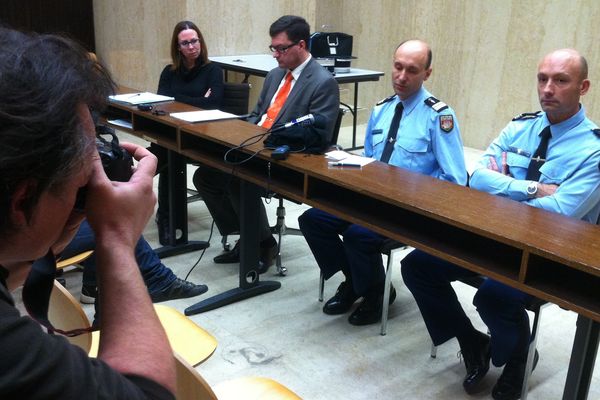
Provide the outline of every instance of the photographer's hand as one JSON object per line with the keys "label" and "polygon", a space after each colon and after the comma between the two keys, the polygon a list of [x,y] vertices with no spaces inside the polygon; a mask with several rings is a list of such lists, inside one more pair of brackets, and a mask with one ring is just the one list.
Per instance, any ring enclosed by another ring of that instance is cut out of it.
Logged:
{"label": "photographer's hand", "polygon": [[168,340],[154,309],[134,256],[134,249],[149,218],[153,213],[156,200],[152,184],[157,162],[157,158],[144,148],[131,144],[121,144],[138,162],[128,182],[112,182],[108,180],[99,158],[95,160],[94,172],[88,184],[86,211],[90,225],[95,232],[98,287],[100,306],[100,324],[102,331],[98,357],[122,373],[144,376],[175,392],[175,372],[171,349]]}
{"label": "photographer's hand", "polygon": [[156,200],[152,185],[157,162],[156,157],[144,148],[133,144],[123,143],[122,145],[137,161],[137,165],[133,170],[133,174],[128,182],[119,182],[109,181],[103,170],[100,160],[95,160],[94,171],[89,183],[86,204],[86,214],[99,242],[113,243],[111,242],[125,243],[133,247],[137,242],[148,220],[153,213]]}

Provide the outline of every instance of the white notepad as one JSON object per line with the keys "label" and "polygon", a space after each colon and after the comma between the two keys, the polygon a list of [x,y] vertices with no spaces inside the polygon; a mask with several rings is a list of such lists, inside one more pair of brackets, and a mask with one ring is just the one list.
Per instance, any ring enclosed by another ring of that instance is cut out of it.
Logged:
{"label": "white notepad", "polygon": [[165,96],[152,93],[148,92],[141,92],[137,93],[132,93],[116,95],[109,96],[109,100],[111,101],[134,105],[140,104],[162,102],[168,101],[172,101],[175,99],[173,97]]}
{"label": "white notepad", "polygon": [[234,114],[225,112],[218,110],[199,110],[201,111],[181,112],[175,113],[171,113],[170,116],[176,118],[192,123],[199,122],[216,121],[214,120],[233,119],[240,117]]}

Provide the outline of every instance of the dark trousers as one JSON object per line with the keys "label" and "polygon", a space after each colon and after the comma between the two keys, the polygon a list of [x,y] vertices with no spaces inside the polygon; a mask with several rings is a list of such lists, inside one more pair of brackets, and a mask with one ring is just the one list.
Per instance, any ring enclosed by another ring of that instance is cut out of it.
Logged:
{"label": "dark trousers", "polygon": [[[142,236],[137,243],[134,252],[144,281],[148,289],[149,293],[159,292],[169,286],[176,278],[175,274],[169,268],[164,265],[150,246]],[[61,258],[67,258],[89,250],[94,250],[96,245],[94,233],[86,220],[84,220],[74,238],[61,254]],[[83,280],[83,284],[96,286],[96,263],[95,254],[92,254],[89,258],[82,263],[84,267]]]}
{"label": "dark trousers", "polygon": [[325,278],[329,278],[341,269],[346,274],[350,273],[355,293],[362,296],[371,291],[382,291],[385,281],[385,276],[380,249],[385,237],[358,225],[350,223],[318,209],[312,208],[303,213],[298,219],[300,228]]}
{"label": "dark trousers", "polygon": [[[469,332],[473,327],[460,304],[450,283],[459,279],[477,275],[472,272],[418,250],[414,250],[402,260],[402,274],[404,282],[414,296],[434,344],[439,345],[452,338]],[[491,336],[491,350],[493,365],[502,366],[512,357],[526,357],[527,348],[530,338],[529,319],[524,306],[532,299],[530,295],[490,279],[486,279],[475,295],[473,302],[484,323],[488,326]]]}
{"label": "dark trousers", "polygon": [[159,177],[157,199],[158,203],[157,214],[157,221],[168,221],[169,209],[169,188],[168,165],[168,150],[161,146],[152,143],[148,149],[150,151],[156,156],[158,161],[157,166],[156,173]]}
{"label": "dark trousers", "polygon": [[[222,236],[240,232],[240,180],[232,175],[210,167],[203,165],[195,171],[193,178],[193,182],[197,190],[202,197]],[[259,209],[257,211],[259,214],[259,240],[263,241],[272,237],[269,224],[264,205],[261,200]]]}

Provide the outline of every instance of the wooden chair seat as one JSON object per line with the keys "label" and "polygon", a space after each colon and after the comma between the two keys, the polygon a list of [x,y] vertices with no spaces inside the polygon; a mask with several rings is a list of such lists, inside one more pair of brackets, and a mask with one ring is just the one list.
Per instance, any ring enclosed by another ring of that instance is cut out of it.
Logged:
{"label": "wooden chair seat", "polygon": [[239,399],[250,400],[275,400],[288,399],[292,400],[296,399],[300,400],[301,398],[289,389],[273,379],[262,377],[244,377],[222,382],[216,385],[213,389],[219,400],[235,400]]}
{"label": "wooden chair seat", "polygon": [[[172,348],[180,353],[187,363],[195,366],[209,358],[214,352],[217,346],[217,341],[212,335],[197,325],[182,313],[165,305],[154,305],[155,309],[167,335]],[[58,328],[66,330],[89,327],[91,324],[79,302],[60,284],[55,281],[51,296],[48,315],[51,322]],[[97,357],[100,337],[100,332],[95,332],[67,338],[71,343],[80,347],[92,357]]]}
{"label": "wooden chair seat", "polygon": [[299,400],[301,398],[283,385],[269,378],[256,377],[242,378],[230,380],[218,384],[213,388],[206,382],[199,372],[186,362],[178,353],[173,353],[176,361],[177,389],[176,399],[181,400],[255,400]]}

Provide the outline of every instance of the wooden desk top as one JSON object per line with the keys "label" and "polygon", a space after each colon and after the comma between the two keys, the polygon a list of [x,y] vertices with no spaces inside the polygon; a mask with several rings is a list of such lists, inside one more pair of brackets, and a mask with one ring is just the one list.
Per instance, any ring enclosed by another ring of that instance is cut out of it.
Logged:
{"label": "wooden desk top", "polygon": [[[233,167],[222,160],[226,151],[251,136],[264,132],[263,128],[238,120],[194,124],[179,124],[174,138],[154,126],[145,126],[145,130],[137,131],[134,123],[134,133],[158,142],[176,143],[175,150],[193,159],[234,174],[292,199],[316,207],[410,245],[596,320],[600,319],[600,227],[585,222],[433,178],[378,162],[371,163],[361,169],[330,168],[322,155],[293,154],[285,161],[270,161],[270,151],[263,151],[262,140],[245,148],[243,154],[262,151],[246,163]],[[170,117],[156,117],[156,123],[171,124]],[[141,111],[132,109],[134,122]]]}

